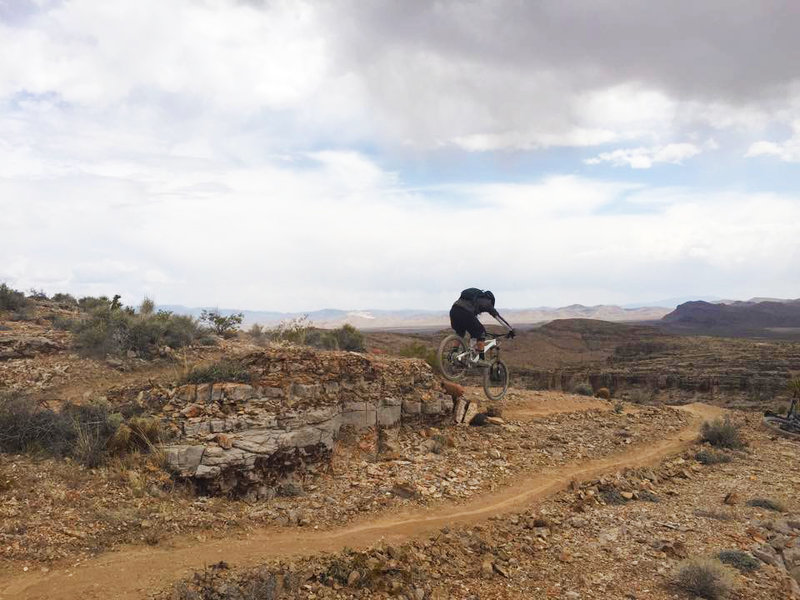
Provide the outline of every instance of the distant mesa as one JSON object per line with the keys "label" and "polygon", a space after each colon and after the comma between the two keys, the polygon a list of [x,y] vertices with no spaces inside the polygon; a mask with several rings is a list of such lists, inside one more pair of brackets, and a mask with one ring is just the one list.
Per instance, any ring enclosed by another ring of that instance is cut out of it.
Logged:
{"label": "distant mesa", "polygon": [[703,301],[692,301],[681,304],[673,311],[663,317],[662,322],[668,325],[693,328],[715,329],[720,328],[754,329],[777,328],[800,328],[800,299],[788,300],[766,300],[754,299],[754,301],[723,303],[711,303]]}

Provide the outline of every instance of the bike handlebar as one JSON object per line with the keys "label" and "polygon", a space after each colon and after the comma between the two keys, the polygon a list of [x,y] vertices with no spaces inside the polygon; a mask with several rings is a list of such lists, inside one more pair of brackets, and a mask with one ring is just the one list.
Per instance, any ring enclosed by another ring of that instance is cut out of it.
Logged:
{"label": "bike handlebar", "polygon": [[516,333],[512,330],[504,334],[497,334],[490,332],[486,332],[486,335],[491,337],[495,339],[502,338],[506,338],[510,339],[514,337],[515,337]]}

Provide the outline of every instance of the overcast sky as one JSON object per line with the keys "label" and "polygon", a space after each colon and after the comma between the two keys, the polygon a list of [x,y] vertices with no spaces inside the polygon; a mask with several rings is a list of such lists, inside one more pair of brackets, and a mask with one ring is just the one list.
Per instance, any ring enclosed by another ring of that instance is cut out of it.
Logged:
{"label": "overcast sky", "polygon": [[463,287],[491,288],[504,307],[637,302],[684,295],[800,297],[800,6],[791,0],[620,1],[448,1],[0,0],[0,280],[22,289],[121,295],[131,305],[147,294],[160,303],[281,310],[337,308],[447,308]]}

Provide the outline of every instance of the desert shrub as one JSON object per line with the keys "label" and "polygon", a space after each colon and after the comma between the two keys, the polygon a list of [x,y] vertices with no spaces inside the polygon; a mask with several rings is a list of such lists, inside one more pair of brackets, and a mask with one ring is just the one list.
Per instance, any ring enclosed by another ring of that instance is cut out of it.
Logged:
{"label": "desert shrub", "polygon": [[283,321],[265,333],[271,340],[282,341],[311,346],[317,348],[331,350],[343,350],[361,352],[366,352],[365,340],[363,334],[351,325],[346,324],[339,328],[331,330],[314,328],[306,315],[289,320]]}
{"label": "desert shrub", "polygon": [[90,467],[96,467],[103,464],[108,454],[108,444],[121,422],[121,416],[112,414],[108,406],[104,404],[89,404],[85,405],[68,406],[60,412],[60,416],[72,421],[74,433],[69,453],[74,458],[83,465]]}
{"label": "desert shrub", "polygon": [[267,340],[267,336],[265,331],[262,325],[258,324],[253,324],[250,328],[247,333],[251,338],[253,342],[259,345],[264,345]]}
{"label": "desert shrub", "polygon": [[29,302],[24,293],[11,288],[4,283],[0,284],[0,310],[17,311],[21,311],[29,305]]}
{"label": "desert shrub", "polygon": [[400,349],[399,354],[400,356],[408,358],[419,358],[425,360],[431,367],[436,368],[437,363],[436,356],[436,350],[419,341],[415,341]]}
{"label": "desert shrub", "polygon": [[65,405],[59,412],[39,405],[30,398],[17,394],[0,394],[0,452],[10,453],[39,452],[56,457],[70,457],[88,467],[96,467],[105,463],[109,456],[123,454],[133,451],[152,452],[162,439],[161,423],[157,418],[133,417],[125,421],[120,413],[114,412],[107,403],[93,403],[82,405]]}
{"label": "desert shrub", "polygon": [[628,401],[635,404],[650,404],[654,399],[655,393],[651,390],[643,388],[633,388],[627,391],[626,396]]}
{"label": "desert shrub", "polygon": [[711,422],[704,422],[702,426],[701,433],[702,440],[716,447],[722,448],[737,449],[744,447],[744,443],[741,438],[738,427],[727,418],[723,419],[716,419]]}
{"label": "desert shrub", "polygon": [[609,389],[605,387],[600,387],[595,394],[595,396],[602,399],[609,400],[611,396],[610,390]]}
{"label": "desert shrub", "polygon": [[278,325],[268,331],[267,334],[270,339],[277,341],[284,341],[299,344],[305,344],[307,335],[313,329],[307,315],[303,316],[288,320],[281,321]]}
{"label": "desert shrub", "polygon": [[52,410],[40,406],[29,398],[19,394],[7,392],[0,395],[0,452],[9,453],[19,453],[33,451],[44,451],[57,456],[66,455],[72,434],[71,423]]}
{"label": "desert shrub", "polygon": [[78,308],[78,301],[71,295],[67,293],[57,293],[52,296],[51,300],[56,303],[63,308]]}
{"label": "desert shrub", "polygon": [[748,553],[738,550],[723,550],[717,554],[717,558],[723,563],[731,566],[742,572],[751,572],[760,569],[760,561]]}
{"label": "desert shrub", "polygon": [[223,315],[217,310],[209,310],[203,309],[199,319],[201,323],[206,323],[215,334],[225,337],[233,337],[239,329],[243,319],[243,313],[237,313],[229,315]]}
{"label": "desert shrub", "polygon": [[90,310],[89,315],[77,322],[73,331],[74,335],[73,342],[76,347],[85,354],[101,357],[110,354],[120,354],[128,349],[128,337],[130,325],[127,314],[119,310],[110,310],[110,304],[106,306],[98,306]]}
{"label": "desert shrub", "polygon": [[735,579],[729,568],[725,567],[719,560],[706,558],[693,558],[683,561],[679,566],[674,577],[674,582],[677,587],[693,594],[709,600],[716,600],[726,598],[735,588]]}
{"label": "desert shrub", "polygon": [[153,450],[164,439],[164,432],[160,420],[154,417],[144,417],[140,416],[131,418],[119,425],[108,442],[107,447],[110,452],[115,455],[122,455],[136,450],[145,452]]}
{"label": "desert shrub", "polygon": [[619,414],[623,413],[624,409],[624,404],[621,402],[616,402],[614,405],[613,409],[615,413],[615,414]]}
{"label": "desert shrub", "polygon": [[73,328],[75,346],[86,354],[95,356],[118,355],[131,350],[142,356],[148,357],[156,354],[161,347],[180,348],[193,342],[199,335],[199,327],[191,316],[175,315],[168,311],[137,313],[129,309],[112,309],[110,304],[93,308],[88,316],[76,322]]}
{"label": "desert shrub", "polygon": [[702,449],[695,454],[695,459],[702,464],[707,465],[719,464],[724,463],[728,463],[732,461],[732,456],[729,454],[711,449]]}
{"label": "desert shrub", "polygon": [[34,300],[45,301],[49,300],[49,298],[45,291],[40,289],[31,288],[28,293],[28,298]]}
{"label": "desert shrub", "polygon": [[79,309],[85,312],[90,312],[98,308],[111,308],[111,300],[105,296],[95,297],[87,296],[79,299],[78,302]]}
{"label": "desert shrub", "polygon": [[195,383],[233,382],[250,383],[252,376],[248,368],[240,362],[231,360],[224,360],[212,364],[193,368],[183,379],[183,383]]}
{"label": "desert shrub", "polygon": [[73,330],[76,326],[76,320],[72,318],[61,315],[54,315],[52,318],[52,324],[53,328],[57,330],[68,331]]}
{"label": "desert shrub", "polygon": [[746,502],[747,506],[762,508],[773,511],[780,512],[786,512],[786,509],[783,503],[777,500],[765,498],[754,498]]}
{"label": "desert shrub", "polygon": [[138,312],[142,315],[152,315],[155,311],[155,304],[154,300],[148,297],[145,297],[140,304]]}
{"label": "desert shrub", "polygon": [[31,321],[35,319],[35,316],[29,304],[24,307],[13,311],[9,317],[9,320],[17,322],[22,321]]}
{"label": "desert shrub", "polygon": [[332,331],[337,341],[339,349],[348,351],[361,352],[366,352],[364,336],[360,331],[350,324],[346,324],[341,327]]}
{"label": "desert shrub", "polygon": [[582,383],[575,385],[573,389],[573,393],[585,396],[592,396],[594,393],[593,389],[591,385],[587,383]]}
{"label": "desert shrub", "polygon": [[339,348],[338,341],[335,335],[332,331],[328,331],[311,328],[305,334],[304,344],[316,348],[327,350],[335,350]]}

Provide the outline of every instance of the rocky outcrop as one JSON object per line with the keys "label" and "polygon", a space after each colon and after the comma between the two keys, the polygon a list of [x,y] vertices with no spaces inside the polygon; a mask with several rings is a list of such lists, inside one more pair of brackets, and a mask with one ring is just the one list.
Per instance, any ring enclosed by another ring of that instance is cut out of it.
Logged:
{"label": "rocky outcrop", "polygon": [[453,398],[444,392],[429,366],[421,360],[396,359],[345,352],[320,352],[303,348],[281,348],[262,351],[242,359],[251,374],[251,383],[220,382],[184,385],[169,392],[172,398],[162,409],[176,440],[165,448],[167,464],[181,477],[193,479],[210,493],[271,495],[279,482],[299,470],[311,468],[326,462],[342,427],[358,429],[377,425],[392,427],[404,422],[427,422],[441,420],[453,414]]}
{"label": "rocky outcrop", "polygon": [[11,336],[0,337],[0,360],[16,358],[29,358],[41,354],[56,352],[63,348],[60,344],[46,337],[38,336],[19,337]]}

